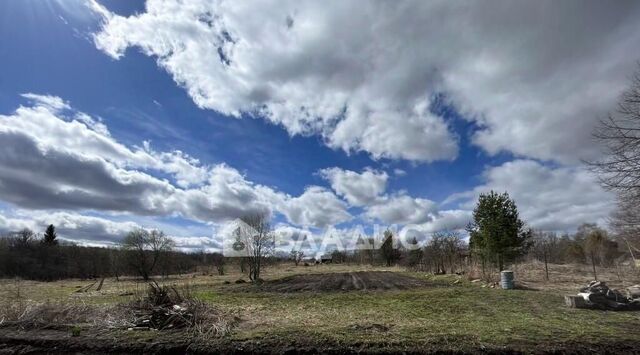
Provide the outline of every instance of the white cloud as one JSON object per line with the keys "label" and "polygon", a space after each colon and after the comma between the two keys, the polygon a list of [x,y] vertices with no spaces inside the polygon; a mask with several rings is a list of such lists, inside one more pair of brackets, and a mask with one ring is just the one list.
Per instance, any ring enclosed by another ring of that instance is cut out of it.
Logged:
{"label": "white cloud", "polygon": [[319,134],[330,147],[369,152],[372,156],[427,161],[454,159],[458,153],[457,140],[446,121],[427,110],[434,94],[445,93],[458,110],[481,127],[474,135],[474,142],[492,154],[503,150],[534,158],[573,163],[598,153],[590,141],[590,132],[598,116],[611,109],[639,57],[629,49],[640,48],[640,4],[631,1],[612,5],[601,2],[525,2],[461,3],[444,1],[390,3],[380,2],[342,1],[329,3],[309,1],[269,1],[248,4],[236,1],[191,1],[187,4],[174,1],[148,0],[146,12],[129,17],[119,16],[94,3],[105,24],[95,36],[96,47],[115,58],[122,57],[128,47],[137,47],[157,61],[187,91],[197,105],[237,117],[244,113],[263,116],[269,121],[283,125],[291,134]]}
{"label": "white cloud", "polygon": [[331,192],[321,187],[316,186],[312,186],[307,188],[303,194],[298,197],[287,200],[283,209],[283,214],[292,222],[299,225],[307,227],[309,226],[322,228],[350,220],[352,217],[347,210],[347,205],[339,199]]}
{"label": "white cloud", "polygon": [[[357,21],[345,13],[352,13],[356,4],[333,5],[295,2],[272,4],[263,3],[247,6],[232,2],[192,2],[186,6],[170,2],[148,1],[146,13],[127,18],[111,14],[105,16],[105,25],[95,38],[96,46],[115,58],[120,58],[129,46],[138,46],[145,54],[158,57],[158,64],[167,70],[181,86],[185,88],[198,106],[213,109],[227,115],[238,116],[243,113],[263,116],[271,122],[283,125],[290,134],[320,134],[329,146],[347,151],[366,151],[376,158],[401,158],[420,161],[449,160],[457,155],[457,140],[443,120],[429,112],[428,77],[422,74],[415,76],[408,67],[394,61],[398,54],[389,47],[398,44],[394,38],[386,38],[372,31],[371,25],[385,26],[384,19],[363,17]],[[350,36],[340,29],[346,21],[355,32]],[[371,8],[370,16],[382,15],[384,9]],[[407,91],[406,82],[417,87]]]}
{"label": "white cloud", "polygon": [[387,183],[388,177],[387,173],[368,169],[361,173],[357,173],[353,171],[333,167],[320,170],[319,173],[321,176],[329,181],[332,188],[338,195],[344,197],[352,206],[361,206],[374,203],[379,196],[385,191]]}
{"label": "white cloud", "polygon": [[[154,229],[158,228],[164,231],[175,241],[177,249],[185,251],[203,250],[208,251],[221,251],[221,242],[212,236],[201,236],[187,235],[194,229],[189,226],[182,226],[178,232],[175,227],[166,225],[157,221],[140,221],[143,219],[136,218],[137,221],[115,221],[105,217],[91,216],[68,212],[58,211],[46,211],[18,210],[13,212],[11,216],[0,215],[0,235],[17,231],[26,227],[37,233],[42,233],[49,224],[53,224],[60,239],[90,246],[114,246],[121,242],[122,238],[132,230],[137,228]],[[211,234],[211,228],[205,229]]]}
{"label": "white cloud", "polygon": [[26,107],[21,106],[11,115],[6,116],[0,115],[0,132],[7,134],[20,133],[37,142],[39,149],[43,151],[54,150],[71,154],[81,153],[85,155],[97,156],[119,168],[136,168],[157,170],[174,175],[179,186],[185,187],[202,183],[207,177],[207,172],[205,168],[199,165],[198,161],[179,151],[157,153],[152,150],[149,143],[145,143],[142,147],[129,148],[112,138],[106,126],[98,120],[82,112],[65,113],[61,110],[71,111],[71,107],[59,97],[30,94],[23,94],[24,97],[33,101],[35,105]]}
{"label": "white cloud", "polygon": [[46,107],[55,112],[65,110],[70,108],[69,104],[60,98],[55,96],[35,94],[33,93],[25,93],[21,95],[21,96],[34,102],[41,106]]}
{"label": "white cloud", "polygon": [[386,197],[383,201],[377,203],[366,208],[365,215],[372,219],[376,219],[389,224],[420,224],[431,221],[438,210],[437,204],[427,199],[410,197],[404,194],[399,194]]}
{"label": "white cloud", "polygon": [[582,223],[599,223],[605,226],[607,218],[614,208],[614,200],[612,194],[603,190],[594,176],[584,169],[578,168],[561,167],[555,168],[546,166],[531,160],[515,160],[496,167],[488,168],[483,175],[485,183],[469,191],[452,195],[446,202],[462,201],[461,207],[471,210],[474,206],[480,193],[492,190],[499,192],[507,192],[516,202],[523,220],[533,227],[553,231],[565,231],[572,230]]}
{"label": "white cloud", "polygon": [[[60,98],[28,94],[27,98],[35,100],[34,106],[20,107],[11,115],[0,115],[0,191],[0,199],[22,208],[35,209],[54,209],[112,211],[140,216],[169,216],[176,215],[199,222],[213,222],[218,223],[252,213],[282,213],[293,222],[301,225],[324,226],[344,221],[350,218],[344,203],[331,192],[312,186],[301,197],[293,197],[270,188],[253,183],[235,169],[224,164],[203,165],[197,160],[179,151],[155,152],[146,141],[141,148],[125,146],[112,137],[104,124],[82,112],[76,112]],[[175,183],[155,176],[157,170],[175,177]],[[62,114],[61,109],[72,112]]]}
{"label": "white cloud", "polygon": [[406,175],[408,173],[404,170],[399,168],[395,168],[394,171],[394,175],[397,177],[401,177]]}
{"label": "white cloud", "polygon": [[438,212],[431,221],[429,221],[417,227],[417,229],[424,233],[430,234],[435,232],[448,231],[457,231],[464,230],[472,219],[472,212],[469,210],[444,210]]}
{"label": "white cloud", "polygon": [[18,211],[16,216],[11,217],[7,217],[0,215],[0,233],[4,233],[16,231],[24,228],[28,228],[38,233],[42,233],[49,224],[53,224],[56,228],[58,236],[63,239],[94,245],[112,245],[117,243],[130,231],[135,228],[141,228],[139,224],[130,221],[122,222],[118,222],[99,217],[82,215],[74,213],[59,212]]}

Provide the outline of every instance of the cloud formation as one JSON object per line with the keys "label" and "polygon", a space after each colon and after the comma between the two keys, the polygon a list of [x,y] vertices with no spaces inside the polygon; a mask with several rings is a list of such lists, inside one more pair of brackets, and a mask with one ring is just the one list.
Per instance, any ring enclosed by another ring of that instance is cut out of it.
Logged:
{"label": "cloud formation", "polygon": [[335,167],[323,169],[319,172],[320,176],[329,181],[332,188],[338,195],[344,197],[352,206],[362,206],[374,203],[379,196],[385,192],[388,178],[387,173],[368,169],[360,173]]}
{"label": "cloud formation", "polygon": [[606,220],[615,206],[613,195],[602,188],[591,173],[582,168],[561,167],[553,168],[532,160],[525,160],[521,159],[505,163],[499,166],[488,168],[483,175],[484,183],[470,191],[454,194],[446,202],[461,201],[461,207],[472,210],[480,193],[490,191],[503,192],[507,191],[516,202],[522,218],[532,227],[550,231],[570,231],[583,223],[598,223],[606,226]]}
{"label": "cloud formation", "polygon": [[348,221],[352,218],[347,209],[348,207],[346,203],[339,199],[330,191],[321,187],[313,186],[306,189],[304,193],[298,197],[289,199],[285,204],[283,212],[292,223],[306,227],[310,226],[315,227],[322,228]]}
{"label": "cloud formation", "polygon": [[122,222],[118,222],[99,217],[81,215],[81,214],[57,211],[59,212],[48,213],[22,210],[18,212],[17,216],[7,217],[0,215],[0,234],[8,233],[28,228],[40,234],[50,224],[55,224],[58,236],[64,239],[86,244],[107,245],[113,245],[119,243],[122,239],[124,235],[133,229],[142,227],[138,224],[130,221]]}
{"label": "cloud formation", "polygon": [[93,7],[104,19],[103,28],[94,36],[97,47],[114,58],[121,58],[129,47],[137,47],[145,54],[153,57],[189,94],[198,106],[238,117],[244,114],[259,116],[286,128],[290,134],[317,134],[331,147],[351,151],[365,151],[375,158],[398,158],[424,162],[454,159],[458,153],[458,140],[449,123],[428,109],[435,94],[444,94],[466,119],[474,121],[479,129],[473,133],[473,142],[492,154],[504,151],[533,158],[569,163],[598,154],[596,147],[589,143],[591,129],[598,117],[612,108],[640,54],[640,3],[623,1],[613,6],[600,2],[564,1],[470,3],[409,1],[400,3],[348,1],[321,3],[310,1],[270,1],[248,4],[231,1],[192,1],[187,5],[172,1],[149,0],[145,12],[128,17],[114,14],[95,2]]}
{"label": "cloud formation", "polygon": [[[281,213],[293,223],[320,227],[345,221],[350,218],[346,205],[331,192],[317,187],[311,187],[301,196],[293,197],[250,181],[235,169],[224,164],[205,165],[179,151],[155,152],[147,142],[141,147],[127,147],[111,136],[106,126],[84,113],[76,112],[60,98],[30,94],[24,96],[34,101],[32,106],[21,106],[11,115],[0,115],[0,139],[3,143],[0,147],[0,199],[20,207],[36,210],[51,209],[111,211],[142,216],[179,216],[201,222],[219,223],[248,214],[261,213],[272,214]],[[157,173],[168,175],[173,181],[157,177]]]}

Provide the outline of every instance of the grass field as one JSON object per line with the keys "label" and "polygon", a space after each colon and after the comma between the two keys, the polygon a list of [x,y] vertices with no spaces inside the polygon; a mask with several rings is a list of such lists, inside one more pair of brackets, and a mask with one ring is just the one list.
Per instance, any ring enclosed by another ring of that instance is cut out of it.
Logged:
{"label": "grass field", "polygon": [[[554,266],[551,283],[540,282],[537,268],[530,265],[519,269],[524,278],[519,282],[531,289],[501,290],[455,275],[436,276],[423,273],[406,272],[398,268],[374,268],[380,271],[390,271],[423,280],[424,285],[416,288],[376,291],[296,292],[284,293],[264,292],[249,284],[234,284],[240,275],[234,272],[224,276],[188,275],[162,281],[187,288],[197,298],[211,304],[236,321],[232,332],[219,339],[209,339],[209,346],[217,345],[236,349],[269,350],[294,348],[393,351],[401,350],[414,351],[454,350],[473,351],[484,349],[537,350],[577,349],[619,349],[627,351],[640,346],[640,312],[611,312],[570,309],[564,306],[563,295],[576,292],[578,286],[590,280],[588,272],[582,273],[580,267]],[[22,298],[32,302],[69,302],[105,306],[128,301],[146,290],[145,284],[131,280],[106,280],[102,290],[80,293],[74,292],[88,281],[69,280],[47,283],[26,281],[2,280],[0,295],[7,303]],[[331,265],[296,267],[286,265],[266,270],[265,279],[272,280],[295,274],[308,273],[335,273],[359,270],[375,270],[370,267]],[[111,331],[100,335],[132,342],[166,342],[172,340],[189,341],[177,333]],[[616,272],[603,273],[619,287],[639,280],[616,280]],[[38,336],[32,332],[11,332],[11,337]]]}

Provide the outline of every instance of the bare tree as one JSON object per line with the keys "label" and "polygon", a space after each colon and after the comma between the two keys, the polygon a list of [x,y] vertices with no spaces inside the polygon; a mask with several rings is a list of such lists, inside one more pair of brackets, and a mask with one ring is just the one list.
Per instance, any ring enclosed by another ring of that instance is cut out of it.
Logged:
{"label": "bare tree", "polygon": [[292,250],[290,254],[290,258],[294,261],[296,267],[297,267],[302,260],[304,256],[304,252],[299,250]]}
{"label": "bare tree", "polygon": [[589,235],[586,240],[585,249],[589,256],[593,269],[594,279],[597,280],[596,263],[600,261],[600,256],[602,253],[605,246],[606,238],[605,232],[599,229],[594,229]]}
{"label": "bare tree", "polygon": [[224,270],[226,261],[224,255],[220,253],[216,253],[212,254],[212,262],[214,266],[215,266],[217,271],[220,276],[224,275]]}
{"label": "bare tree", "polygon": [[549,281],[549,272],[548,265],[553,259],[552,255],[557,247],[558,239],[556,235],[552,233],[548,233],[540,231],[533,231],[533,241],[532,252],[534,257],[539,260],[543,261],[545,269],[545,280]]}
{"label": "bare tree", "polygon": [[27,228],[25,228],[15,233],[16,239],[17,244],[21,247],[27,247],[32,244],[35,240],[36,238],[36,234],[31,230]]}
{"label": "bare tree", "polygon": [[256,282],[260,281],[260,274],[264,258],[272,252],[274,245],[274,238],[267,214],[259,213],[245,216],[240,218],[243,223],[239,225],[235,232],[236,234],[236,243],[241,243],[244,248],[249,269],[249,277],[251,281]]}
{"label": "bare tree", "polygon": [[455,232],[446,232],[444,237],[442,246],[444,255],[449,265],[450,269],[450,273],[454,274],[459,257],[461,252],[464,247],[464,244],[459,234]]}
{"label": "bare tree", "polygon": [[122,241],[122,248],[130,252],[130,256],[129,260],[131,265],[135,268],[145,281],[149,280],[150,276],[156,266],[162,258],[167,256],[168,252],[172,250],[174,246],[174,242],[161,231],[156,230],[148,231],[144,229],[135,229],[128,234]]}
{"label": "bare tree", "polygon": [[632,76],[630,86],[621,96],[619,100],[617,110],[602,120],[594,132],[594,136],[603,149],[603,159],[587,162],[595,172],[597,172],[604,187],[617,193],[618,197],[618,212],[613,215],[612,224],[615,230],[640,245],[640,237],[638,237],[640,230],[640,191],[640,69]]}

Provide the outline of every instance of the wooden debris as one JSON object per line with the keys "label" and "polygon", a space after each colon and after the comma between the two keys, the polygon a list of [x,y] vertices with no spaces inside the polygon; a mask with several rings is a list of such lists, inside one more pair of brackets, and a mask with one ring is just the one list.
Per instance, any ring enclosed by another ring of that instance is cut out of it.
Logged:
{"label": "wooden debris", "polygon": [[100,282],[96,290],[96,291],[100,291],[102,288],[105,278],[103,277],[100,281]]}
{"label": "wooden debris", "polygon": [[634,286],[627,287],[626,291],[629,298],[636,299],[640,298],[640,285],[632,285]]}
{"label": "wooden debris", "polygon": [[567,295],[563,298],[565,298],[565,302],[566,306],[570,308],[583,309],[588,309],[592,308],[581,295]]}

